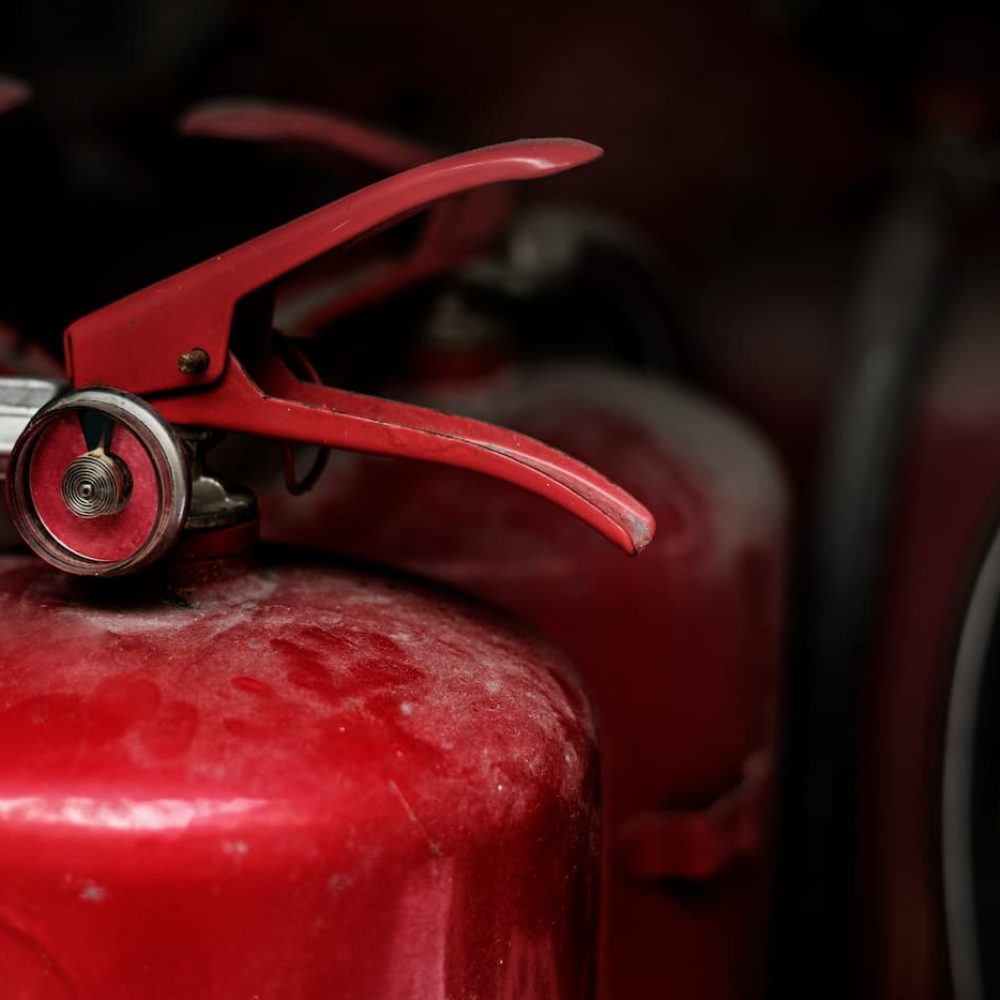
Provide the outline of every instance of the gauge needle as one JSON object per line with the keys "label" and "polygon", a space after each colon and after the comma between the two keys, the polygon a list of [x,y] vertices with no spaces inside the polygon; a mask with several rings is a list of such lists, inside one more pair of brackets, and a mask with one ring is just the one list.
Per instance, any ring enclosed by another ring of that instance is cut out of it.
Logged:
{"label": "gauge needle", "polygon": [[79,413],[79,421],[88,452],[98,452],[109,453],[111,437],[114,427],[114,419],[107,414],[97,410],[89,409],[81,409]]}

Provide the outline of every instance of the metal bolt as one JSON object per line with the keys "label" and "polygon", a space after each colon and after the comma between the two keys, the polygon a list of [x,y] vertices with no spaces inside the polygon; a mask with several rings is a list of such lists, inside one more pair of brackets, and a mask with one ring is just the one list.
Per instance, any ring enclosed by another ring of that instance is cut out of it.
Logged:
{"label": "metal bolt", "polygon": [[181,373],[188,375],[195,375],[203,373],[209,367],[210,359],[209,355],[203,348],[194,348],[184,352],[178,357],[178,368]]}

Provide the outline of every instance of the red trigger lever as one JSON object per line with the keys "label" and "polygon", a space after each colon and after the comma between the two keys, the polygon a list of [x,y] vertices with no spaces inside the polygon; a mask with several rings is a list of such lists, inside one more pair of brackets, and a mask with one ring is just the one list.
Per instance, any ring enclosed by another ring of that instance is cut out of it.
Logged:
{"label": "red trigger lever", "polygon": [[293,375],[271,345],[271,317],[256,307],[268,306],[274,282],[315,258],[416,211],[488,185],[547,176],[590,162],[602,154],[598,147],[568,138],[510,142],[426,163],[376,183],[82,318],[66,331],[68,373],[76,387],[103,384],[145,397],[168,421],[349,450],[425,460],[481,472],[523,487],[565,508],[631,554],[640,550],[653,538],[653,516],[631,496],[583,464],[528,437],[473,420],[301,381]]}

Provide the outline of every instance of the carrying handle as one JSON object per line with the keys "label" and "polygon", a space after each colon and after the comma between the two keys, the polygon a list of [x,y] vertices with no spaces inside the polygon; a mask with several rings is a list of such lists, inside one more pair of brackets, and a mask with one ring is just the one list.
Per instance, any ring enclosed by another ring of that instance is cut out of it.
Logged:
{"label": "carrying handle", "polygon": [[671,881],[702,882],[718,878],[739,861],[758,853],[767,833],[772,765],[768,751],[756,751],[744,761],[741,780],[704,809],[658,809],[635,814],[625,822],[616,835],[613,847],[616,864],[622,874],[639,883],[660,884]]}
{"label": "carrying handle", "polygon": [[330,447],[437,462],[494,476],[540,495],[591,525],[627,552],[635,554],[651,540],[655,526],[649,510],[587,466],[531,438],[469,419],[300,381],[285,367],[270,338],[271,291],[274,281],[320,255],[443,198],[490,184],[554,174],[599,157],[599,148],[570,138],[518,141],[445,158],[381,181],[74,322],[66,334],[66,359],[75,387],[102,384],[145,397],[169,422],[239,432]]}
{"label": "carrying handle", "polygon": [[[300,337],[318,334],[337,319],[423,281],[456,268],[493,247],[510,223],[515,204],[509,185],[493,184],[468,191],[464,196],[440,202],[432,209],[416,247],[344,289],[323,274],[318,284],[307,280],[283,289],[279,301],[279,328],[286,333]],[[290,143],[313,148],[354,161],[386,175],[431,162],[438,154],[432,149],[324,109],[262,99],[232,98],[205,102],[187,111],[179,120],[178,129],[184,135],[269,143]]]}

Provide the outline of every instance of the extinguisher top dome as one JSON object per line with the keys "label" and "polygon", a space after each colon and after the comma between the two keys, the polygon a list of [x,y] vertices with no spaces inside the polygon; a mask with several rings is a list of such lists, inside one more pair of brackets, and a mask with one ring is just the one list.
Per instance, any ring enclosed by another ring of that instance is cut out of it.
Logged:
{"label": "extinguisher top dome", "polygon": [[[240,432],[288,441],[430,461],[489,474],[543,496],[592,526],[631,555],[641,550],[652,538],[655,522],[646,507],[588,467],[528,437],[473,420],[299,380],[273,342],[272,319],[275,282],[315,258],[433,206],[429,223],[441,233],[441,207],[493,185],[556,174],[601,156],[600,148],[572,139],[538,139],[501,144],[421,164],[325,206],[95,312],[71,325],[65,336],[67,367],[73,389],[39,409],[16,440],[9,458],[6,489],[14,523],[30,547],[45,560],[70,573],[95,576],[121,575],[150,564],[172,547],[188,520],[191,485],[188,453],[175,427]],[[421,242],[418,265],[429,269],[462,256],[462,242],[439,237]]]}

